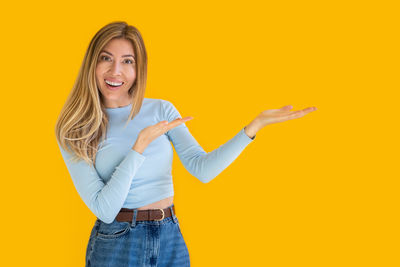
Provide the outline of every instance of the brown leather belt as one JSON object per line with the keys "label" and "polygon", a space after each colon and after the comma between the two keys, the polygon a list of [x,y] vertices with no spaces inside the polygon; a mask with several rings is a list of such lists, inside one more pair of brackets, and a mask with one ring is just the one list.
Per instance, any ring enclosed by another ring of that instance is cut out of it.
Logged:
{"label": "brown leather belt", "polygon": [[[159,221],[164,220],[162,219],[172,216],[171,211],[169,207],[168,208],[162,209],[157,209],[137,210],[136,222],[137,221],[148,221],[152,220]],[[134,209],[121,208],[121,209],[117,216],[116,215],[116,220],[120,222],[132,222]],[[175,206],[172,207],[174,214],[175,212]]]}

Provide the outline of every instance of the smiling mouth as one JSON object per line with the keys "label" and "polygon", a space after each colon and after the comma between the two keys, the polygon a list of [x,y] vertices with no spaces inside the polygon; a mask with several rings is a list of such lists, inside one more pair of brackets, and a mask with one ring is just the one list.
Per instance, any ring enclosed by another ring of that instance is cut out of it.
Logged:
{"label": "smiling mouth", "polygon": [[107,83],[105,79],[104,81],[107,87],[111,90],[116,90],[122,86],[123,85],[124,85],[124,82],[121,83],[123,84],[118,85],[112,85],[116,83],[111,84]]}

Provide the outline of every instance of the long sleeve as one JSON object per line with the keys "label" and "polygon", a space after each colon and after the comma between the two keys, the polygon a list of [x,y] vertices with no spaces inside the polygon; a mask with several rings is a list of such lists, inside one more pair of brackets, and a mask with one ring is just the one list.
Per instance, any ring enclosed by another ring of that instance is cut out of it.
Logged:
{"label": "long sleeve", "polygon": [[63,149],[61,147],[58,143],[62,156],[73,181],[74,185],[80,196],[89,209],[94,213],[97,218],[106,223],[111,223],[115,218],[122,207],[127,196],[134,176],[144,161],[146,157],[131,148],[125,157],[115,169],[109,181],[106,183],[100,178],[95,168],[82,160],[75,162],[71,161],[72,155]]}
{"label": "long sleeve", "polygon": [[[190,173],[204,183],[209,182],[219,174],[233,162],[237,158],[247,145],[253,141],[255,137],[251,138],[245,133],[243,128],[232,138],[216,149],[208,153],[203,149],[191,134],[185,123],[183,123],[178,126],[173,128],[166,133],[169,139],[173,144],[176,151],[182,163],[189,173]],[[177,118],[182,118],[180,114],[173,104],[166,100],[162,100],[162,103],[164,111],[165,120],[171,121]]]}

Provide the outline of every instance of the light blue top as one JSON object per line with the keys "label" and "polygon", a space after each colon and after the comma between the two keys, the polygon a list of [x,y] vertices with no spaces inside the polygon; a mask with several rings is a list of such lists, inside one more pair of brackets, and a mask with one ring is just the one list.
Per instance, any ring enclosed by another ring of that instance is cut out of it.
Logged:
{"label": "light blue top", "polygon": [[144,98],[140,112],[124,127],[131,110],[132,104],[118,108],[107,108],[106,111],[109,116],[109,123],[105,141],[99,144],[99,149],[97,153],[94,167],[81,160],[75,163],[69,160],[72,156],[59,146],[63,158],[77,191],[84,202],[97,218],[106,223],[112,223],[121,208],[138,208],[174,195],[172,176],[172,166],[173,154],[172,143],[184,167],[194,176],[205,184],[214,178],[235,160],[247,145],[254,140],[245,133],[243,128],[231,139],[216,149],[207,154],[191,134],[185,123],[180,124],[152,141],[146,148],[142,154],[132,149],[141,130],[164,120],[170,122],[177,118],[182,118],[179,112],[171,102],[160,99]]}

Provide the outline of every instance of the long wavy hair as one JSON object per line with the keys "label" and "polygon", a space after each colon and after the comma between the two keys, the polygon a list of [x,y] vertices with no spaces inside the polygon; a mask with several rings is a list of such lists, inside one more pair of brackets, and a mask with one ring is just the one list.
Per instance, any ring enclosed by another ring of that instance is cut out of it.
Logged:
{"label": "long wavy hair", "polygon": [[94,166],[97,152],[99,144],[105,139],[109,119],[106,112],[101,93],[98,87],[96,79],[95,72],[99,56],[101,51],[109,41],[115,38],[123,38],[132,42],[136,59],[136,79],[132,86],[128,92],[131,97],[132,108],[128,118],[127,123],[134,118],[139,111],[144,98],[147,76],[147,54],[142,36],[137,28],[128,24],[123,21],[117,21],[106,25],[98,31],[92,39],[88,47],[77,77],[70,93],[59,115],[56,123],[55,130],[57,141],[63,149],[73,154],[73,161],[83,160]]}

